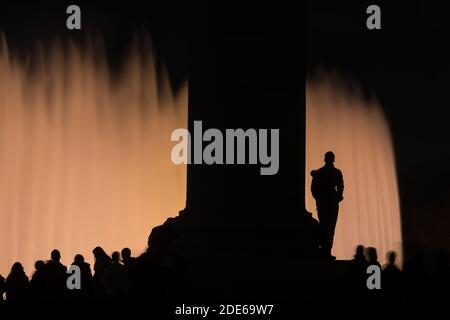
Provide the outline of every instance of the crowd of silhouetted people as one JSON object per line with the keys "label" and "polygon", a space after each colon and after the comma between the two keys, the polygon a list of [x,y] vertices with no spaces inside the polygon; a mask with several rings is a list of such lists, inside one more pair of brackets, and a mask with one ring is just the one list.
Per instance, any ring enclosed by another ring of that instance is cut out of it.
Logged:
{"label": "crowd of silhouetted people", "polygon": [[[68,280],[72,273],[67,271],[68,267],[61,263],[61,254],[57,249],[53,250],[48,261],[39,260],[35,262],[35,269],[30,279],[26,274],[21,262],[15,262],[6,278],[0,276],[0,300],[12,301],[35,300],[66,300],[89,301],[146,298],[155,303],[166,301],[166,291],[169,286],[180,279],[184,270],[184,263],[170,247],[174,236],[169,228],[165,224],[153,229],[148,241],[149,247],[145,252],[137,257],[133,257],[130,248],[123,248],[120,252],[116,251],[109,255],[100,247],[94,248],[92,252],[95,261],[92,272],[91,267],[80,254],[76,254],[71,265],[80,268],[79,289],[69,289]],[[450,255],[443,250],[437,254],[432,269],[426,261],[425,256],[418,251],[406,260],[401,268],[396,264],[397,254],[393,250],[387,253],[387,263],[381,267],[376,248],[358,245],[353,260],[346,262],[348,273],[342,283],[343,289],[347,294],[350,290],[355,297],[388,299],[394,301],[413,301],[424,298],[447,299],[450,286]],[[367,280],[370,275],[367,271],[370,265],[378,266],[381,271],[381,290],[368,290]]]}
{"label": "crowd of silhouetted people", "polygon": [[[426,258],[422,251],[415,251],[403,264],[403,269],[396,264],[397,254],[394,250],[386,253],[386,264],[381,265],[378,259],[377,249],[370,247],[366,248],[360,244],[356,249],[354,257],[351,261],[352,266],[350,278],[355,281],[352,285],[356,293],[363,297],[382,299],[392,301],[412,301],[428,299],[440,300],[449,298],[450,278],[450,255],[445,251],[438,251],[432,261]],[[367,285],[367,280],[369,276],[367,269],[371,265],[375,265],[379,267],[381,271],[380,284],[380,290],[368,290]]]}
{"label": "crowd of silhouetted people", "polygon": [[[130,299],[142,297],[151,297],[155,302],[164,298],[164,288],[167,283],[168,279],[175,279],[180,273],[182,263],[173,255],[167,255],[167,251],[160,255],[158,245],[154,251],[148,251],[137,257],[133,257],[130,248],[123,248],[121,252],[115,251],[109,256],[101,247],[97,247],[92,251],[95,261],[92,274],[91,267],[80,254],[75,255],[72,265],[78,266],[81,273],[80,288],[71,290],[67,287],[67,280],[71,273],[67,273],[67,267],[60,262],[61,256],[59,250],[52,250],[49,261],[38,260],[35,264],[35,270],[29,280],[21,263],[16,261],[12,266],[11,271],[6,279],[0,275],[0,294],[1,300],[16,301],[29,299],[40,300],[99,300]],[[450,255],[446,252],[439,252],[436,256],[435,265],[432,272],[427,271],[423,255],[419,253],[412,256],[404,265],[402,270],[396,263],[397,253],[393,251],[388,252],[386,256],[387,262],[383,267],[379,262],[376,248],[359,245],[356,249],[354,257],[350,262],[350,277],[345,278],[351,281],[347,286],[359,297],[367,296],[392,300],[410,300],[419,299],[425,295],[438,299],[448,296],[447,292],[450,287]],[[379,267],[381,271],[381,290],[368,290],[367,285],[368,274],[367,269],[371,264]]]}
{"label": "crowd of silhouetted people", "polygon": [[110,256],[100,247],[94,248],[92,252],[95,261],[92,272],[90,264],[86,262],[82,254],[76,254],[71,266],[77,266],[80,274],[77,288],[75,287],[76,281],[69,280],[74,271],[61,263],[61,252],[55,248],[51,253],[48,261],[39,260],[35,262],[35,269],[30,279],[26,274],[23,265],[19,262],[14,263],[9,274],[6,279],[0,275],[0,301],[47,300],[59,300],[64,301],[71,300],[90,301],[124,299],[152,298],[153,303],[165,298],[165,289],[170,282],[177,280],[177,276],[181,274],[183,269],[182,260],[170,249],[171,233],[166,224],[153,229],[148,240],[149,247],[145,252],[137,257],[133,257],[130,248],[123,248],[121,252],[115,251]]}
{"label": "crowd of silhouetted people", "polygon": [[9,274],[6,279],[0,275],[0,292],[1,300],[15,301],[29,299],[41,300],[94,299],[117,299],[126,298],[139,294],[140,286],[147,283],[146,279],[151,273],[154,277],[151,282],[151,287],[155,288],[158,283],[158,277],[164,277],[164,269],[172,267],[171,262],[166,260],[166,265],[161,265],[161,261],[157,261],[145,253],[138,257],[133,257],[129,248],[123,248],[121,252],[115,251],[110,256],[100,247],[96,247],[93,251],[95,261],[92,273],[90,264],[86,262],[81,254],[76,255],[71,265],[79,267],[79,286],[70,288],[70,277],[74,272],[60,262],[61,254],[57,249],[53,250],[48,261],[39,260],[35,262],[35,269],[30,279],[26,274],[23,265],[19,262],[14,263]]}

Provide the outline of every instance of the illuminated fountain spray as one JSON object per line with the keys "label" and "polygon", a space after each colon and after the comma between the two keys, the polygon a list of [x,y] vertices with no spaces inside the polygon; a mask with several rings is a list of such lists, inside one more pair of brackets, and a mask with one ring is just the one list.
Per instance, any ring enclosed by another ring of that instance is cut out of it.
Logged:
{"label": "illuminated fountain spray", "polygon": [[380,261],[385,261],[385,253],[389,250],[397,250],[401,262],[401,230],[399,200],[397,185],[394,153],[389,128],[381,108],[375,101],[366,102],[357,90],[351,90],[339,80],[325,77],[319,80],[308,81],[306,91],[306,173],[305,178],[306,208],[317,216],[314,200],[310,192],[311,180],[310,171],[322,167],[324,153],[331,149],[336,155],[336,167],[342,170],[344,177],[344,200],[340,205],[339,217],[336,229],[333,253],[340,259],[349,259],[353,256],[355,247],[359,244],[376,247]]}
{"label": "illuminated fountain spray", "polygon": [[170,158],[171,145],[170,136],[173,129],[187,126],[187,87],[174,96],[165,73],[158,81],[149,41],[144,40],[133,46],[122,73],[116,77],[109,74],[105,56],[88,45],[82,50],[76,46],[59,46],[45,53],[32,56],[32,64],[19,61],[9,53],[3,37],[0,44],[0,274],[7,275],[13,262],[22,261],[28,275],[32,273],[34,260],[48,258],[53,247],[61,250],[63,263],[70,264],[75,254],[80,253],[93,265],[92,250],[97,245],[101,246],[109,253],[127,246],[138,254],[145,249],[148,235],[152,227],[165,221],[167,217],[176,215],[185,206],[186,167],[173,165]]}

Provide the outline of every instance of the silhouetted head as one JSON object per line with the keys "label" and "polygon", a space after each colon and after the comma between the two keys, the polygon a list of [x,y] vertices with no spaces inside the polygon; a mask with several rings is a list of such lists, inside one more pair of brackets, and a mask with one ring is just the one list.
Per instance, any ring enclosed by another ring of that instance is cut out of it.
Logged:
{"label": "silhouetted head", "polygon": [[335,156],[333,152],[331,151],[327,151],[329,152],[326,152],[324,156],[324,160],[326,164],[333,164],[335,160]]}
{"label": "silhouetted head", "polygon": [[150,234],[148,238],[148,249],[154,254],[158,254],[169,251],[171,248],[171,244],[173,240],[174,240],[176,236],[171,227],[169,223],[164,223],[163,225],[157,226],[152,229]]}
{"label": "silhouetted head", "polygon": [[121,251],[122,260],[125,261],[131,258],[131,250],[128,248],[123,248]]}
{"label": "silhouetted head", "polygon": [[397,255],[398,254],[394,251],[389,251],[388,253],[387,251],[386,258],[390,265],[391,264],[395,264],[396,259]]}
{"label": "silhouetted head", "polygon": [[55,249],[51,252],[51,260],[58,262],[60,261],[61,256],[59,250]]}
{"label": "silhouetted head", "polygon": [[24,273],[24,269],[23,266],[20,262],[15,262],[12,266],[11,270],[11,274],[13,275],[20,274]]}
{"label": "silhouetted head", "polygon": [[84,258],[81,254],[77,254],[76,256],[75,254],[74,261],[77,264],[82,264],[84,262]]}
{"label": "silhouetted head", "polygon": [[97,259],[101,259],[107,257],[108,257],[106,253],[103,248],[99,247],[97,247],[93,249],[93,254],[96,260]]}
{"label": "silhouetted head", "polygon": [[118,251],[114,251],[112,254],[112,261],[115,263],[119,263],[120,259],[120,253]]}
{"label": "silhouetted head", "polygon": [[44,269],[45,267],[45,262],[41,260],[39,260],[35,262],[34,267],[35,265],[35,270],[38,271],[40,271]]}
{"label": "silhouetted head", "polygon": [[364,252],[365,247],[362,245],[358,245],[356,248],[355,254],[354,257],[356,259],[365,259]]}
{"label": "silhouetted head", "polygon": [[377,252],[375,248],[374,247],[370,247],[368,248],[367,249],[367,257],[369,262],[372,263],[377,262],[378,257],[377,256]]}

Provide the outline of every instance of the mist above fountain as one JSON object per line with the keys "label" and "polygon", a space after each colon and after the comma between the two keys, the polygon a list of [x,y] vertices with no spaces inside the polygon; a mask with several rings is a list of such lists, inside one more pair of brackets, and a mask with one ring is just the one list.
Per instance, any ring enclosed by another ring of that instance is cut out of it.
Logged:
{"label": "mist above fountain", "polygon": [[336,154],[336,166],[343,171],[344,179],[344,201],[340,203],[340,208],[334,243],[334,254],[340,259],[349,259],[353,257],[355,247],[359,244],[376,247],[379,251],[380,258],[384,262],[384,254],[389,250],[397,250],[401,255],[402,249],[400,210],[394,152],[389,128],[381,107],[376,100],[366,101],[356,87],[344,82],[337,77],[325,76],[308,80],[306,94],[306,168],[305,174],[306,206],[308,210],[315,213],[315,203],[310,191],[311,181],[310,171],[323,166],[323,154],[330,149]]}
{"label": "mist above fountain", "polygon": [[53,247],[62,250],[62,263],[69,264],[77,252],[83,254],[88,262],[93,262],[91,251],[97,245],[103,246],[108,253],[126,246],[140,252],[145,248],[147,237],[151,228],[162,223],[167,217],[175,215],[185,205],[186,166],[174,166],[170,159],[171,144],[170,135],[174,129],[187,126],[187,86],[174,95],[164,69],[158,74],[148,36],[135,39],[121,71],[113,76],[108,66],[106,56],[99,43],[103,39],[88,39],[82,46],[71,43],[54,42],[50,49],[38,49],[24,61],[17,58],[9,51],[4,36],[0,44],[0,248],[1,253],[0,272],[5,275],[14,261],[21,261],[30,275],[35,260],[48,258]]}

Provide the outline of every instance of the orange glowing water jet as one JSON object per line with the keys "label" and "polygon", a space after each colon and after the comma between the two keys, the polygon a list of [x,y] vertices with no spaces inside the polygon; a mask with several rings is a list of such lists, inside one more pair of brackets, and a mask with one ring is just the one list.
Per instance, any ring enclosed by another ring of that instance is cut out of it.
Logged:
{"label": "orange glowing water jet", "polygon": [[352,90],[337,79],[323,77],[319,80],[312,80],[307,82],[306,95],[306,167],[305,184],[307,209],[316,214],[315,203],[310,191],[311,180],[310,171],[323,166],[323,156],[326,151],[333,150],[336,155],[336,166],[343,171],[345,185],[344,200],[340,205],[333,252],[339,259],[351,259],[357,244],[376,247],[380,261],[384,261],[385,253],[389,250],[397,250],[401,259],[402,247],[399,200],[397,186],[394,153],[388,125],[380,106],[374,101],[366,102],[356,90]]}
{"label": "orange glowing water jet", "polygon": [[109,253],[127,246],[138,254],[145,249],[148,235],[152,227],[165,221],[167,217],[176,215],[185,204],[186,166],[174,166],[170,158],[171,144],[170,135],[174,129],[187,126],[187,93],[186,86],[175,96],[165,74],[158,81],[149,41],[144,39],[132,49],[122,73],[117,78],[110,75],[104,54],[100,54],[88,45],[82,51],[78,46],[56,47],[45,54],[31,56],[35,68],[31,71],[28,64],[17,60],[9,53],[4,38],[0,42],[0,253],[0,273],[6,276],[13,262],[21,260],[28,275],[32,273],[34,260],[48,258],[53,247],[61,250],[63,263],[70,264],[75,254],[80,253],[92,264],[92,249],[99,244]]}

